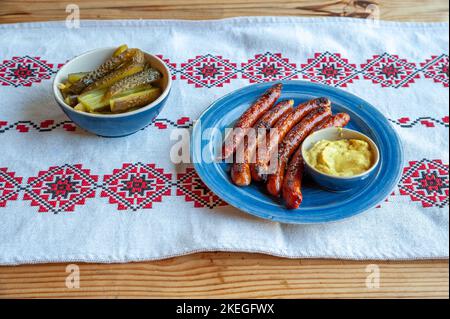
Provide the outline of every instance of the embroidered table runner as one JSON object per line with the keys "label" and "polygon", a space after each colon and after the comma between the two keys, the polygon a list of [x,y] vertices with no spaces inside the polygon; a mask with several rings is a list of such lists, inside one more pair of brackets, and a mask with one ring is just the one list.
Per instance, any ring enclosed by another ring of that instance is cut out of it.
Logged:
{"label": "embroidered table runner", "polygon": [[[229,251],[258,252],[287,257],[318,257],[364,259],[395,259],[448,258],[449,173],[448,164],[449,118],[448,114],[449,90],[448,24],[414,24],[331,18],[327,19],[268,18],[243,18],[203,22],[165,21],[81,21],[81,29],[67,29],[64,22],[0,25],[0,264],[77,261],[118,262],[159,259],[201,251]],[[173,143],[169,135],[174,128],[190,128],[193,122],[214,100],[236,89],[253,83],[285,79],[298,79],[327,84],[356,94],[378,108],[392,123],[404,143],[405,160],[402,178],[390,196],[378,207],[345,221],[322,225],[293,226],[257,219],[227,205],[205,187],[191,165],[173,165],[168,154]],[[129,137],[112,139],[98,137],[77,128],[62,112],[52,97],[52,78],[62,64],[74,56],[91,49],[124,44],[159,55],[171,68],[174,81],[172,92],[165,108],[152,125]],[[133,182],[140,181],[140,187],[126,187]]]}

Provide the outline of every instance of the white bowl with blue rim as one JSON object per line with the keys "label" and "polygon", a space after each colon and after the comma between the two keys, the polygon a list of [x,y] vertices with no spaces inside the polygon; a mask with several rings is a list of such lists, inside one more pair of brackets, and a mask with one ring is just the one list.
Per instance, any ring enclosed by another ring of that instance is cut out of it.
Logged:
{"label": "white bowl with blue rim", "polygon": [[76,124],[87,131],[103,137],[120,137],[132,134],[142,129],[151,124],[161,111],[166,103],[169,96],[172,84],[172,76],[168,67],[161,59],[154,55],[144,52],[147,62],[161,73],[162,77],[159,81],[159,86],[163,93],[153,102],[145,106],[133,111],[119,114],[95,114],[77,111],[72,107],[66,104],[62,95],[58,87],[59,84],[65,81],[70,73],[85,72],[94,70],[111,57],[117,48],[115,47],[108,47],[90,51],[74,58],[65,64],[58,72],[55,77],[53,84],[53,91],[55,99],[58,104],[67,116]]}
{"label": "white bowl with blue rim", "polygon": [[[305,173],[307,174],[321,187],[331,191],[346,191],[365,186],[370,179],[376,174],[378,165],[380,160],[380,152],[375,142],[365,134],[351,129],[332,127],[317,131],[313,133],[305,139],[301,147],[302,154],[305,164]],[[343,140],[347,140],[350,139],[355,139],[364,141],[368,143],[372,154],[372,164],[369,169],[359,174],[352,176],[338,176],[327,174],[317,169],[309,163],[306,154],[317,142],[324,140],[332,141]]]}

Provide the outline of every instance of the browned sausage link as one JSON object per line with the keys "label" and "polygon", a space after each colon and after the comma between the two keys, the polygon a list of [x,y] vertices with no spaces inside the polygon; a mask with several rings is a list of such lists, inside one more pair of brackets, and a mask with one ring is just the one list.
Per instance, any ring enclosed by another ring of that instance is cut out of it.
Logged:
{"label": "browned sausage link", "polygon": [[293,156],[288,165],[284,179],[282,193],[285,204],[288,209],[297,209],[301,204],[303,200],[303,196],[301,191],[303,171],[304,171],[304,165],[303,158],[301,152],[301,147],[299,147]]}
{"label": "browned sausage link", "polygon": [[[255,163],[251,163],[250,166],[251,173],[252,177],[252,180],[257,181],[262,181],[262,174],[261,174],[257,172],[262,171],[261,167],[263,162],[265,163],[265,157],[260,159],[260,155],[256,148],[256,150],[255,154],[256,158]],[[296,110],[291,109],[282,116],[275,124],[275,129],[277,123],[284,123],[288,120],[287,119],[292,117],[292,112],[293,114]],[[269,152],[270,145],[269,140],[266,140],[266,149],[264,150],[263,151],[264,156],[268,157],[268,155],[264,154],[264,152]],[[266,138],[270,138],[270,134],[266,134]]]}
{"label": "browned sausage link", "polygon": [[[274,105],[276,101],[281,95],[282,84],[276,84],[268,89],[256,102],[251,105],[251,107],[244,112],[234,126],[234,128],[238,128],[245,129],[253,127],[259,118],[268,110]],[[235,134],[231,133],[225,141],[222,154],[223,158],[227,158],[233,154],[237,146],[242,142],[244,135],[243,130],[238,130]],[[232,141],[229,140],[231,137]]]}
{"label": "browned sausage link", "polygon": [[327,117],[317,125],[315,127],[311,133],[311,134],[316,131],[326,128],[330,127],[333,121],[333,115],[331,115]]}
{"label": "browned sausage link", "polygon": [[300,105],[296,108],[294,112],[285,117],[280,119],[275,125],[274,127],[277,131],[276,141],[271,141],[266,154],[257,157],[256,163],[253,166],[252,170],[253,174],[252,175],[255,180],[262,180],[266,174],[268,162],[272,156],[274,151],[274,147],[280,143],[291,129],[307,115],[308,113],[321,107],[331,107],[331,101],[327,98],[318,98],[306,102]]}
{"label": "browned sausage link", "polygon": [[320,123],[314,128],[313,132],[323,129],[331,127],[345,127],[348,123],[350,120],[350,116],[346,113],[338,113],[332,116],[331,116],[324,120]]}
{"label": "browned sausage link", "polygon": [[289,132],[283,140],[279,147],[278,152],[276,169],[275,173],[268,175],[267,189],[270,194],[274,196],[279,196],[281,191],[286,166],[288,161],[292,154],[299,146],[303,141],[311,132],[313,128],[327,117],[331,115],[331,107],[320,107],[320,108],[310,113]]}
{"label": "browned sausage link", "polygon": [[[241,186],[248,186],[251,182],[251,176],[249,162],[253,155],[254,156],[255,151],[258,144],[256,138],[248,142],[247,143],[247,139],[244,139],[245,143],[244,152],[244,162],[240,163],[236,162],[232,164],[231,171],[231,178],[234,184]],[[288,111],[292,110],[292,108],[294,101],[292,100],[286,100],[280,102],[264,114],[257,122],[254,127],[256,131],[255,133],[258,139],[266,136],[258,137],[258,130],[263,129],[270,129],[280,117]]]}
{"label": "browned sausage link", "polygon": [[331,124],[332,127],[344,127],[349,123],[350,119],[351,119],[349,114],[345,113],[337,113],[337,114],[333,116],[333,120]]}
{"label": "browned sausage link", "polygon": [[[304,163],[301,151],[301,145],[292,157],[288,165],[284,179],[282,193],[285,204],[288,209],[296,209],[302,204],[303,197],[301,189],[304,167]],[[328,117],[316,126],[313,130],[314,131],[330,127],[345,127],[350,120],[350,116],[345,113],[339,113],[335,115]]]}
{"label": "browned sausage link", "polygon": [[292,109],[294,102],[293,100],[283,100],[278,103],[272,108],[263,115],[257,122],[254,127],[257,129],[261,128],[265,128],[268,129],[272,128],[275,124],[287,111]]}
{"label": "browned sausage link", "polygon": [[247,138],[244,138],[244,159],[243,157],[244,162],[242,163],[233,163],[231,169],[230,176],[231,174],[231,179],[234,184],[238,186],[246,186],[250,185],[251,181],[251,174],[249,165],[247,164],[249,160],[249,157],[247,149],[248,149],[248,143]]}

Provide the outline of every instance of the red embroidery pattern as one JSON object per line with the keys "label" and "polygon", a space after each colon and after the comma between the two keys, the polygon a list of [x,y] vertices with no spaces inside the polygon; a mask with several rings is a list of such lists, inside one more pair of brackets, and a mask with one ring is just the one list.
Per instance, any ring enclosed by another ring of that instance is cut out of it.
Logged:
{"label": "red embroidery pattern", "polygon": [[209,54],[191,59],[186,63],[181,63],[181,68],[177,69],[177,63],[170,63],[171,72],[182,74],[180,78],[185,80],[199,88],[221,87],[225,83],[229,83],[231,79],[236,79],[238,75],[252,83],[256,83],[289,79],[303,78],[312,81],[338,87],[345,87],[349,84],[361,79],[369,80],[382,87],[399,88],[407,88],[423,75],[426,78],[430,78],[448,88],[449,78],[448,70],[449,60],[447,53],[439,56],[434,56],[422,63],[416,64],[398,56],[387,53],[375,55],[365,63],[358,66],[350,62],[338,53],[331,53],[326,51],[316,53],[304,63],[298,66],[280,53],[267,52],[263,54],[256,54],[254,58],[242,63],[240,68],[230,61],[219,56],[213,56]]}
{"label": "red embroidery pattern", "polygon": [[433,56],[432,58],[421,64],[422,70],[426,78],[434,79],[432,80],[437,83],[442,83],[444,87],[449,87],[449,55],[442,55],[440,56]]}
{"label": "red embroidery pattern", "polygon": [[12,86],[17,87],[22,86],[27,87],[31,87],[33,83],[39,83],[43,80],[50,79],[52,75],[56,72],[60,65],[58,65],[55,69],[53,64],[48,63],[40,58],[36,57],[25,56],[23,57],[14,57],[10,60],[6,60],[0,63],[0,84],[4,86]]}
{"label": "red embroidery pattern", "polygon": [[175,121],[172,121],[168,119],[163,118],[157,119],[153,122],[154,126],[161,130],[167,129],[169,126],[177,128],[188,128],[192,127],[193,124],[189,117],[182,117]]}
{"label": "red embroidery pattern", "polygon": [[[107,198],[109,203],[116,205],[118,210],[138,211],[144,209],[152,209],[154,203],[163,203],[164,197],[177,196],[182,197],[187,203],[192,203],[195,208],[214,208],[229,205],[211,191],[207,187],[201,180],[193,167],[187,167],[185,171],[174,175],[165,171],[154,164],[144,164],[139,162],[122,164],[122,168],[113,170],[112,174],[107,174],[101,177],[91,174],[90,170],[83,168],[81,164],[56,166],[40,172],[37,177],[29,177],[26,183],[22,184],[23,178],[5,168],[0,168],[0,208],[5,208],[8,201],[17,201],[20,197],[20,192],[24,193],[23,200],[29,201],[42,213],[48,212],[56,214],[64,212],[74,212],[76,207],[85,205],[87,199],[95,198],[99,193],[101,198]],[[423,159],[419,161],[410,161],[408,166],[403,169],[403,175],[398,186],[398,195],[395,190],[385,202],[393,202],[399,195],[407,196],[414,202],[420,202],[424,208],[434,207],[443,208],[449,205],[449,167],[440,160],[433,160]],[[177,189],[175,193],[171,192],[173,188]]]}
{"label": "red embroidery pattern", "polygon": [[404,168],[403,175],[399,185],[399,190],[401,195],[410,196],[411,200],[421,202],[423,207],[431,207],[435,206],[441,208],[449,205],[449,169],[448,165],[444,165],[441,160],[433,160],[421,159],[423,160],[409,162],[409,166]]}
{"label": "red embroidery pattern", "polygon": [[30,200],[32,206],[37,206],[40,212],[51,212],[55,214],[62,212],[73,212],[76,205],[84,205],[86,199],[95,197],[95,190],[97,186],[98,176],[90,174],[90,171],[82,168],[82,165],[66,165],[51,167],[46,171],[40,171],[37,177],[30,177],[25,188],[24,200]]}
{"label": "red embroidery pattern", "polygon": [[247,63],[242,63],[241,71],[243,79],[248,79],[250,83],[255,83],[269,81],[289,80],[298,78],[298,72],[296,68],[296,64],[290,63],[289,59],[285,58],[279,53],[273,54],[268,52],[264,54],[257,54],[254,59],[250,59]]}
{"label": "red embroidery pattern", "polygon": [[182,63],[180,71],[182,80],[187,80],[189,84],[193,84],[197,87],[205,87],[209,88],[214,87],[221,87],[226,83],[230,83],[231,79],[237,79],[237,68],[236,64],[232,63],[228,60],[224,59],[220,56],[215,56],[208,54],[204,56],[198,56],[194,59],[190,59],[187,63]]}
{"label": "red embroidery pattern", "polygon": [[[48,119],[50,120],[45,120],[39,123],[38,124],[32,121],[18,121],[13,123],[9,123],[6,121],[0,121],[0,134],[3,133],[14,130],[20,133],[27,133],[31,131],[44,132],[50,132],[58,128],[62,128],[66,131],[74,131],[78,128],[72,121],[68,120],[58,122]],[[142,129],[143,130],[151,126],[153,126],[159,129],[166,129],[170,127],[181,128],[190,128],[193,124],[189,117],[182,117],[174,121],[167,119],[163,118],[155,119],[152,124]]]}
{"label": "red embroidery pattern", "polygon": [[[252,83],[300,78],[337,87],[345,87],[356,80],[362,79],[369,80],[384,87],[397,88],[406,88],[423,76],[441,84],[445,87],[449,87],[449,59],[448,54],[435,55],[423,62],[416,64],[398,56],[387,53],[375,55],[359,67],[337,53],[331,53],[327,51],[316,53],[303,64],[297,64],[281,54],[268,52],[261,54],[257,54],[239,67],[233,62],[221,56],[208,54],[198,56],[184,63],[180,63],[180,67],[168,58],[158,55],[167,65],[171,71],[174,80],[178,78],[184,80],[198,88],[204,88],[221,87],[232,80],[237,79],[238,75]],[[0,64],[0,84],[8,86],[23,86],[28,87],[45,79],[49,79],[63,64],[59,64],[55,67],[38,57],[23,56],[25,57],[15,57]]]}
{"label": "red embroidery pattern", "polygon": [[417,125],[419,125],[423,126],[427,128],[433,128],[437,125],[449,128],[449,116],[446,116],[440,119],[439,119],[428,117],[421,117],[414,120],[412,120],[408,117],[403,117],[399,119],[395,120],[389,119],[391,122],[403,128],[411,128]]}
{"label": "red embroidery pattern", "polygon": [[164,170],[155,166],[155,164],[147,164],[138,163],[134,164],[123,164],[122,169],[115,169],[111,175],[105,175],[103,180],[101,196],[109,198],[109,204],[117,204],[118,210],[125,210],[129,209],[135,211],[142,209],[147,209],[152,208],[153,203],[157,202],[161,202],[163,197],[171,195],[171,181],[172,175],[164,173]]}
{"label": "red embroidery pattern", "polygon": [[223,201],[216,195],[210,191],[208,187],[205,185],[197,174],[194,168],[187,168],[185,173],[181,173],[177,175],[176,188],[177,186],[176,196],[184,196],[186,202],[194,202],[194,207],[206,207],[212,209],[219,206],[225,206],[228,204]]}
{"label": "red embroidery pattern", "polygon": [[368,60],[366,64],[361,65],[365,78],[371,80],[376,84],[381,84],[382,87],[392,87],[396,88],[405,87],[409,87],[410,84],[414,83],[416,79],[420,78],[419,70],[414,63],[410,63],[406,60],[400,58],[396,55],[392,55],[385,53],[381,55],[376,55],[371,59]]}
{"label": "red embroidery pattern", "polygon": [[301,65],[302,68],[300,72],[302,73],[304,79],[308,79],[312,81],[334,86],[347,87],[347,83],[353,83],[353,80],[359,79],[356,65],[349,63],[347,59],[343,58],[338,53],[332,54],[328,52],[323,53],[316,53],[314,58],[308,59],[307,63]]}
{"label": "red embroidery pattern", "polygon": [[0,168],[0,207],[6,207],[7,201],[13,201],[18,199],[18,195],[21,188],[22,178],[20,177],[16,177],[14,172],[10,172],[5,168]]}
{"label": "red embroidery pattern", "polygon": [[172,75],[172,80],[176,80],[176,75],[177,71],[176,67],[176,63],[174,63],[170,62],[170,60],[161,55],[155,55],[159,58],[166,64],[170,71]]}
{"label": "red embroidery pattern", "polygon": [[[61,128],[68,132],[76,131],[77,127],[73,122],[68,120],[59,122],[58,123],[53,120],[45,120],[38,124],[31,121],[20,121],[12,123],[8,123],[7,121],[0,121],[0,134],[10,131],[15,131],[21,133],[27,133],[31,131],[44,132],[50,132],[59,128]],[[449,115],[442,118],[420,117],[413,120],[408,117],[404,117],[397,119],[389,119],[390,122],[402,128],[412,128],[418,125],[428,128],[433,128],[437,126],[449,127]],[[185,128],[187,129],[193,126],[193,121],[188,117],[182,117],[176,120],[173,120],[162,118],[155,119],[153,123],[142,130],[146,129],[149,127],[154,127],[160,130],[165,130],[170,127],[179,128]]]}
{"label": "red embroidery pattern", "polygon": [[390,202],[390,197],[395,196],[395,192],[396,191],[392,192],[388,198],[387,198],[381,203],[374,208],[382,208],[382,206],[385,202],[386,203]]}
{"label": "red embroidery pattern", "polygon": [[55,120],[48,119],[41,122],[37,124],[32,121],[18,121],[13,123],[9,123],[5,121],[0,121],[0,133],[4,133],[10,130],[15,130],[21,133],[27,133],[31,131],[29,130],[34,130],[40,132],[50,132],[60,127],[67,131],[76,131],[76,125],[72,121],[68,120],[63,121],[56,123]]}
{"label": "red embroidery pattern", "polygon": [[[173,79],[182,79],[198,88],[204,88],[221,87],[239,76],[251,83],[301,78],[338,87],[347,87],[348,84],[361,79],[369,80],[382,87],[399,88],[404,88],[408,87],[421,77],[429,78],[445,87],[449,87],[449,54],[433,55],[424,62],[414,63],[398,56],[385,53],[376,55],[359,66],[350,62],[338,53],[331,53],[326,51],[316,53],[304,63],[297,64],[280,53],[267,52],[262,54],[257,54],[246,62],[239,65],[221,56],[208,54],[200,55],[179,64],[172,62],[169,58],[158,55],[167,65],[172,73]],[[0,83],[5,86],[24,86],[29,87],[33,83],[37,83],[44,79],[48,79],[64,64],[59,64],[55,67],[38,57],[23,56],[25,57],[15,57],[0,64]]]}

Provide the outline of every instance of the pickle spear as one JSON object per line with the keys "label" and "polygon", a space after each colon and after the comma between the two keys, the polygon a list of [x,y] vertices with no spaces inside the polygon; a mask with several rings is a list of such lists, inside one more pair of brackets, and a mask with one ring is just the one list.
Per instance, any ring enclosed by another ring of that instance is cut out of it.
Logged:
{"label": "pickle spear", "polygon": [[155,87],[147,90],[132,94],[121,97],[115,98],[110,100],[110,104],[111,112],[116,113],[124,112],[129,110],[133,108],[136,108],[144,106],[152,102],[158,98],[161,93],[161,89]]}
{"label": "pickle spear", "polygon": [[135,74],[131,76],[125,78],[117,82],[110,87],[107,91],[105,95],[104,99],[109,99],[123,92],[131,89],[140,87],[148,85],[161,78],[161,73],[153,68],[148,68],[143,71]]}
{"label": "pickle spear", "polygon": [[67,95],[64,100],[65,103],[73,107],[78,104],[78,96],[74,95]]}
{"label": "pickle spear", "polygon": [[72,73],[68,75],[68,79],[69,83],[75,84],[73,83],[75,83],[81,79],[89,73],[90,72],[79,72],[77,73]]}
{"label": "pickle spear", "polygon": [[93,90],[83,94],[78,97],[78,100],[84,107],[88,112],[97,112],[106,108],[109,106],[109,101],[105,101],[104,102],[103,97],[106,91],[106,89],[96,89],[98,90]]}
{"label": "pickle spear", "polygon": [[76,110],[80,112],[87,112],[87,110],[83,104],[81,103],[77,104],[74,108]]}
{"label": "pickle spear", "polygon": [[104,89],[109,87],[115,83],[125,78],[142,71],[145,65],[141,64],[131,63],[133,64],[128,64],[113,71],[104,77],[98,80],[92,84],[87,87],[83,92],[87,92],[93,90],[100,89]]}
{"label": "pickle spear", "polygon": [[105,62],[95,70],[88,73],[83,77],[73,84],[71,88],[72,93],[77,94],[81,93],[87,87],[91,85],[125,63],[132,61],[136,61],[141,64],[145,59],[142,51],[138,49],[129,49],[116,56],[112,57]]}
{"label": "pickle spear", "polygon": [[[110,101],[109,99],[104,100],[104,96],[106,92],[106,89],[97,89],[81,94],[78,98],[78,102],[83,105],[86,111],[92,113],[102,112],[106,110],[109,111]],[[141,87],[132,89],[125,91],[117,97],[122,97],[135,94],[145,90],[149,90],[152,87],[149,85]]]}
{"label": "pickle spear", "polygon": [[115,57],[119,55],[128,49],[128,47],[125,43],[124,45],[119,46],[113,54],[113,57]]}

